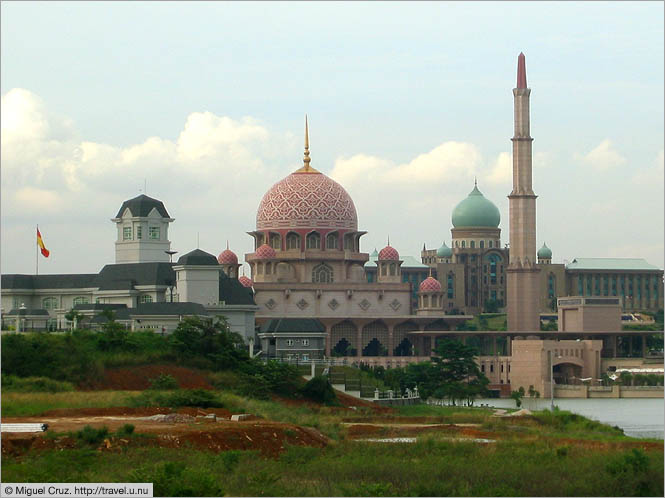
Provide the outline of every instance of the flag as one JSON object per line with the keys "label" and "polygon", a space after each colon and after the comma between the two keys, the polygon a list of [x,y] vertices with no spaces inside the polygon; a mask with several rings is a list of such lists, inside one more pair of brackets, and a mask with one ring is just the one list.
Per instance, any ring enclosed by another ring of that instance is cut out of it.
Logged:
{"label": "flag", "polygon": [[46,248],[42,239],[41,233],[40,232],[38,228],[37,229],[37,245],[38,245],[43,256],[47,258],[49,257],[50,253]]}

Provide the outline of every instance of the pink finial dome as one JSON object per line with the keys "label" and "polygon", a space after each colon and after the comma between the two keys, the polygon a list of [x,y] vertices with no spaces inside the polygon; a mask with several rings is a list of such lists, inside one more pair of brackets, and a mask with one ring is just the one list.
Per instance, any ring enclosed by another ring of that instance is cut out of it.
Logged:
{"label": "pink finial dome", "polygon": [[253,281],[248,277],[244,275],[243,275],[239,277],[238,280],[242,286],[248,288],[253,286]]}
{"label": "pink finial dome", "polygon": [[227,248],[219,254],[218,259],[219,264],[238,264],[238,257],[234,252]]}
{"label": "pink finial dome", "polygon": [[263,244],[257,249],[255,253],[256,257],[260,258],[261,259],[271,259],[276,257],[276,253],[274,249],[268,245],[267,244]]}
{"label": "pink finial dome", "polygon": [[398,251],[389,245],[388,245],[379,252],[378,257],[379,260],[399,260],[399,255]]}
{"label": "pink finial dome", "polygon": [[442,288],[440,282],[431,276],[430,276],[420,283],[419,290],[421,292],[440,292]]}

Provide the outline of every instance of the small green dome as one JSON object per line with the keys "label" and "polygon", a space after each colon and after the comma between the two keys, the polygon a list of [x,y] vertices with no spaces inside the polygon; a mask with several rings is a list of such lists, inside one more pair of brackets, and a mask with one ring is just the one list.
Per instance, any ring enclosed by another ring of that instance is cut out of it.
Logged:
{"label": "small green dome", "polygon": [[374,260],[378,259],[378,252],[376,248],[375,248],[373,252],[370,255],[370,259]]}
{"label": "small green dome", "polygon": [[437,250],[437,257],[444,258],[448,258],[452,257],[453,251],[452,253],[452,249],[447,246],[444,241],[442,246]]}
{"label": "small green dome", "polygon": [[540,259],[551,259],[552,257],[552,253],[551,249],[547,247],[545,243],[544,243],[543,247],[537,251],[537,257]]}
{"label": "small green dome", "polygon": [[492,202],[485,198],[475,185],[474,188],[466,199],[462,200],[454,209],[452,215],[452,223],[455,228],[466,227],[479,227],[498,228],[500,221],[500,213],[498,209]]}

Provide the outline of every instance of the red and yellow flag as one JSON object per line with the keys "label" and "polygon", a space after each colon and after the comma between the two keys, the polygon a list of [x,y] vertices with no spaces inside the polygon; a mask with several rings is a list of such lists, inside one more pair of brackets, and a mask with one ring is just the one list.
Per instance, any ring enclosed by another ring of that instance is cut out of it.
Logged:
{"label": "red and yellow flag", "polygon": [[38,228],[37,229],[37,245],[38,245],[43,256],[47,258],[49,257],[50,253],[46,248],[42,239],[41,233],[40,232]]}

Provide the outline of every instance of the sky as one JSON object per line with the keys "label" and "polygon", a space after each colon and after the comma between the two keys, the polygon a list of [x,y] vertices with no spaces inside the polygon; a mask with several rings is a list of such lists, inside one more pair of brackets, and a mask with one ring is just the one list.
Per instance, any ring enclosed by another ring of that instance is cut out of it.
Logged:
{"label": "sky", "polygon": [[143,193],[163,201],[173,219],[168,235],[179,256],[198,247],[216,255],[228,245],[241,259],[252,250],[257,208],[267,189],[302,165],[305,113],[309,118],[311,165],[339,182],[355,200],[364,253],[385,246],[388,238],[401,254],[419,257],[421,248],[451,244],[451,211],[473,189],[473,182],[500,210],[503,243],[509,242],[508,201],[512,179],[513,96],[518,54],[524,51],[531,104],[534,191],[537,195],[537,245],[547,243],[557,264],[579,257],[640,257],[663,269],[664,27],[663,2],[357,2],[1,2],[1,272],[35,273],[37,224],[52,256],[39,259],[39,273],[95,273],[114,260],[116,229],[111,221],[123,201]]}

